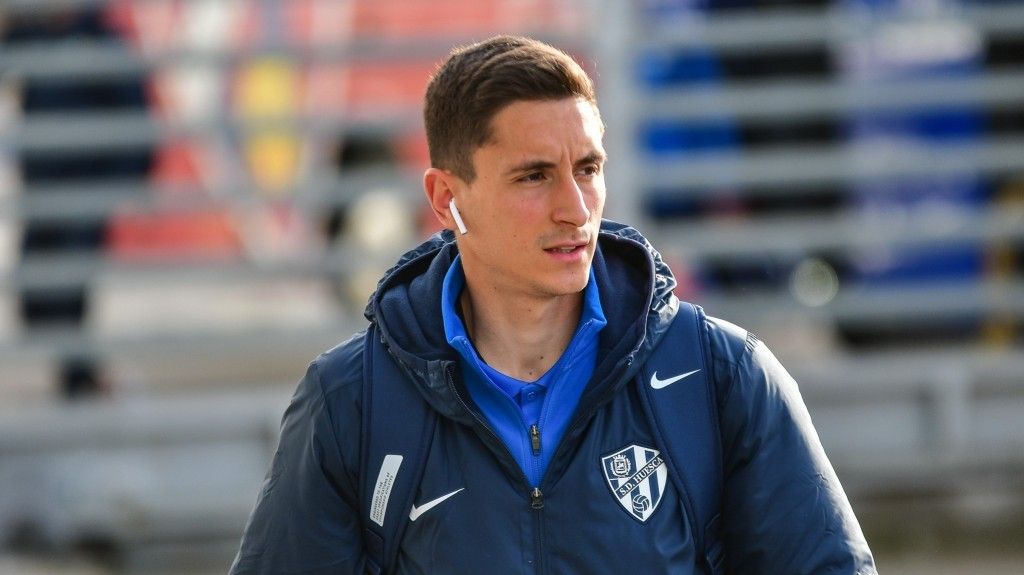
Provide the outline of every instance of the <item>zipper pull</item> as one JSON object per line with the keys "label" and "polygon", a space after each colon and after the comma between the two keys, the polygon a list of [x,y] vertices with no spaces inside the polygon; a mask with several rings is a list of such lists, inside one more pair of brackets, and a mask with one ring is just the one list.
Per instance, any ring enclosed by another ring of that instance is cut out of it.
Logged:
{"label": "zipper pull", "polygon": [[531,493],[531,508],[535,510],[539,510],[544,507],[543,496],[542,492],[539,488],[535,487]]}
{"label": "zipper pull", "polygon": [[534,424],[530,426],[529,432],[530,438],[533,455],[538,456],[541,454],[541,439],[538,424]]}

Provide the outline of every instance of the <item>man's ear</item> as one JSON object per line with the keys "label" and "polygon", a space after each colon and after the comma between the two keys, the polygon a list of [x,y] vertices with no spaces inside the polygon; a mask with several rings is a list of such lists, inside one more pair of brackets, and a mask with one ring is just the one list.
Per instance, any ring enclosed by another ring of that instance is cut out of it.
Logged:
{"label": "man's ear", "polygon": [[455,197],[455,191],[460,182],[457,176],[447,171],[432,167],[425,171],[423,179],[424,190],[431,208],[438,220],[445,227],[452,230],[457,229],[457,223],[451,212],[449,204]]}

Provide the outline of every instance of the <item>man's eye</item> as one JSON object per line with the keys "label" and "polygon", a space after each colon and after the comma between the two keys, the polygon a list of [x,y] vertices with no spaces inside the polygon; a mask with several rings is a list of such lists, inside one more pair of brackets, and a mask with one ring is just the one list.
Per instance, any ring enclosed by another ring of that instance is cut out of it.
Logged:
{"label": "man's eye", "polygon": [[526,175],[520,178],[520,181],[527,182],[538,182],[544,180],[544,174],[540,172],[535,172]]}
{"label": "man's eye", "polygon": [[589,165],[580,169],[579,172],[581,175],[588,176],[597,176],[600,172],[600,167],[596,165]]}

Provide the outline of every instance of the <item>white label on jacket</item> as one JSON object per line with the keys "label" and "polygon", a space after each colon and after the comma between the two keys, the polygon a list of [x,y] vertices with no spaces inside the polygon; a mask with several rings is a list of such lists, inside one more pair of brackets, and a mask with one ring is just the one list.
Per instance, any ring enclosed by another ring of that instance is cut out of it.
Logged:
{"label": "white label on jacket", "polygon": [[398,471],[403,459],[401,455],[389,454],[384,457],[383,462],[376,481],[371,502],[371,508],[370,517],[372,521],[383,527],[384,520],[390,495],[391,494]]}

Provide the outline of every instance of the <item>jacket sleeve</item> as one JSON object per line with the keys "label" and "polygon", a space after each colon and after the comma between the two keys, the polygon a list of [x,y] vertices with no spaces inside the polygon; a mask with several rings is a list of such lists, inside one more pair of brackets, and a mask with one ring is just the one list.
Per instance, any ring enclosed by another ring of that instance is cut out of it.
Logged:
{"label": "jacket sleeve", "polygon": [[760,340],[730,324],[721,321],[718,346],[711,337],[720,405],[724,479],[722,525],[728,573],[799,574],[876,574],[873,559],[855,515],[818,438],[795,381]]}
{"label": "jacket sleeve", "polygon": [[[333,574],[362,573],[363,559],[356,476],[349,470],[358,464],[359,414],[354,395],[360,386],[357,381],[330,392],[330,404],[321,379],[321,365],[317,361],[310,365],[283,417],[279,446],[245,529],[240,548],[230,571],[231,575],[252,574]],[[355,374],[361,370],[356,362]]]}

